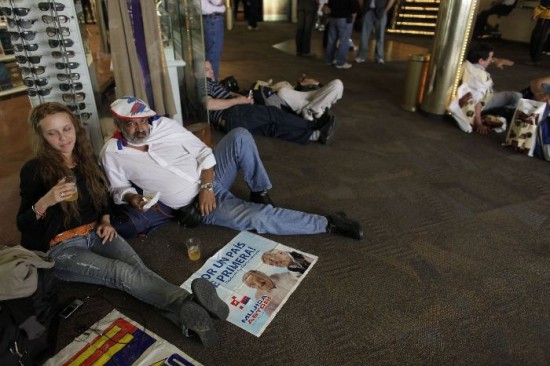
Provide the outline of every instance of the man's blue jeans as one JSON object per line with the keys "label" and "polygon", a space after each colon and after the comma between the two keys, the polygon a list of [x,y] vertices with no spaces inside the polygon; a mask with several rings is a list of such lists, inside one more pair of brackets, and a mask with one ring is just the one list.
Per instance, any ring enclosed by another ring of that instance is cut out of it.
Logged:
{"label": "man's blue jeans", "polygon": [[353,22],[348,23],[346,18],[330,18],[329,32],[328,37],[326,59],[327,64],[331,64],[336,57],[336,65],[342,65],[347,62],[347,55],[349,51],[349,40],[351,35]]}
{"label": "man's blue jeans", "polygon": [[248,231],[253,230],[259,233],[267,233],[285,235],[325,233],[328,223],[326,217],[283,208],[274,207],[270,205],[256,204],[235,197],[230,191],[239,171],[242,171],[244,180],[251,191],[263,191],[271,188],[271,183],[259,155],[254,139],[248,131],[242,128],[237,128],[230,131],[218,144],[214,150],[214,154],[216,158],[214,190],[217,202],[217,208],[210,214],[204,218],[204,223],[232,228],[241,231]]}
{"label": "man's blue jeans", "polygon": [[223,49],[224,39],[224,14],[217,14],[213,15],[204,15],[203,18],[204,36],[205,60],[210,61],[215,75],[215,79],[218,79],[219,73],[219,65]]}
{"label": "man's blue jeans", "polygon": [[381,19],[376,19],[375,11],[369,10],[363,15],[362,22],[362,26],[359,51],[358,53],[358,57],[364,59],[367,57],[371,33],[373,28],[375,29],[376,39],[375,60],[384,60],[384,37],[387,20],[387,16],[385,12]]}
{"label": "man's blue jeans", "polygon": [[55,274],[60,280],[95,284],[121,290],[144,302],[157,308],[181,329],[183,329],[183,324],[180,318],[180,310],[189,293],[177,286],[169,283],[147,267],[135,251],[120,235],[104,245],[94,231],[84,236],[78,236],[60,243],[52,248],[47,254],[55,260]]}

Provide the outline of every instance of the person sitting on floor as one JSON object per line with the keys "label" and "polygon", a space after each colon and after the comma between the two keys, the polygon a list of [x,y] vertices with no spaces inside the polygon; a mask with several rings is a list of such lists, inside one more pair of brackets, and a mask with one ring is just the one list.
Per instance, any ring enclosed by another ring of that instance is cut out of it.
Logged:
{"label": "person sitting on floor", "polygon": [[228,132],[237,127],[245,128],[253,134],[279,138],[289,141],[305,144],[314,141],[324,144],[329,144],[334,136],[336,124],[332,115],[326,114],[319,120],[308,121],[293,114],[285,112],[273,106],[261,105],[255,105],[253,98],[229,91],[215,79],[212,67],[209,61],[204,62],[207,85],[206,102],[210,121],[213,125],[225,132]]}
{"label": "person sitting on floor", "polygon": [[[218,298],[215,287],[208,280],[192,282],[192,295],[178,286],[167,282],[147,267],[133,249],[115,230],[111,224],[108,208],[108,181],[96,161],[84,127],[65,105],[57,103],[45,103],[34,107],[30,113],[29,121],[32,126],[36,156],[22,167],[20,175],[20,190],[21,202],[17,217],[17,226],[22,235],[21,244],[28,249],[46,252],[48,257],[55,261],[54,272],[59,279],[101,285],[121,290],[157,308],[186,334],[188,329],[199,335],[204,346],[215,346],[219,341],[211,316],[225,320],[229,312],[228,306]],[[67,182],[68,176],[76,176],[76,183]]]}
{"label": "person sitting on floor", "polygon": [[487,67],[492,64],[501,69],[505,66],[511,66],[514,64],[511,60],[496,58],[493,57],[493,49],[490,45],[484,44],[476,44],[468,50],[467,58],[463,65],[462,83],[457,92],[457,96],[452,100],[449,109],[451,113],[457,122],[458,126],[465,132],[470,132],[473,130],[481,134],[487,134],[491,128],[498,128],[497,132],[501,132],[505,130],[505,120],[492,118],[482,118],[482,114],[494,114],[497,108],[505,108],[514,109],[522,95],[519,92],[511,91],[493,92],[493,82],[490,73],[486,71]]}
{"label": "person sitting on floor", "polygon": [[[135,186],[147,191],[160,192],[160,203],[169,210],[168,215],[184,213],[196,206],[200,212],[199,221],[206,224],[223,226],[241,231],[252,231],[283,235],[329,233],[336,233],[360,240],[364,236],[360,224],[348,218],[341,212],[324,216],[275,207],[267,192],[272,186],[251,134],[243,128],[234,128],[217,143],[216,147],[212,150],[175,120],[159,116],[142,100],[132,97],[124,97],[112,103],[111,108],[117,128],[120,132],[118,138],[111,138],[101,151],[101,161],[111,184],[111,192],[115,203],[128,211],[143,212],[143,196],[139,194]],[[249,202],[234,196],[230,190],[240,170],[251,192]],[[169,215],[150,223],[144,230],[149,230],[168,221]],[[127,232],[128,237],[139,232]],[[120,223],[114,222],[115,227]]]}

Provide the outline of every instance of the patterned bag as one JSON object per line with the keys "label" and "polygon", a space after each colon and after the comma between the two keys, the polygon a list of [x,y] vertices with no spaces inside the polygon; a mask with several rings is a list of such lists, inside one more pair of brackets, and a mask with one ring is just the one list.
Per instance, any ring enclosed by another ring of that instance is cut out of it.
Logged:
{"label": "patterned bag", "polygon": [[519,152],[532,157],[535,148],[537,137],[537,130],[542,115],[543,115],[546,105],[546,103],[522,98],[519,101],[512,120],[504,145],[509,146]]}

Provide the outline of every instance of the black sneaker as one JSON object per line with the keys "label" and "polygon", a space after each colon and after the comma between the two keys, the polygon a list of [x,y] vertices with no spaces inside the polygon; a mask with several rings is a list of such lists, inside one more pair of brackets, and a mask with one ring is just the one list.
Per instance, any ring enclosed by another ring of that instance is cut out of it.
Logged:
{"label": "black sneaker", "polygon": [[217,319],[226,320],[229,314],[229,308],[226,303],[221,300],[218,296],[215,286],[207,280],[203,278],[197,278],[192,281],[191,286],[193,296],[192,300],[199,304],[208,311],[210,315]]}
{"label": "black sneaker", "polygon": [[250,202],[256,203],[260,204],[271,205],[274,207],[276,207],[270,197],[267,191],[261,191],[259,192],[251,192],[250,197]]}
{"label": "black sneaker", "polygon": [[323,125],[319,130],[320,131],[320,135],[318,139],[318,142],[324,145],[327,145],[331,143],[334,137],[336,128],[336,123],[333,115],[332,114],[328,114],[329,118],[328,122]]}
{"label": "black sneaker", "polygon": [[182,324],[182,332],[187,336],[194,334],[198,335],[202,343],[206,347],[215,347],[219,342],[219,338],[214,326],[213,322],[206,310],[198,304],[192,301],[185,301],[180,311],[180,317]]}
{"label": "black sneaker", "polygon": [[363,237],[363,231],[359,223],[353,220],[348,218],[344,212],[337,212],[327,216],[328,222],[327,229],[327,233],[338,234],[358,240],[361,240]]}

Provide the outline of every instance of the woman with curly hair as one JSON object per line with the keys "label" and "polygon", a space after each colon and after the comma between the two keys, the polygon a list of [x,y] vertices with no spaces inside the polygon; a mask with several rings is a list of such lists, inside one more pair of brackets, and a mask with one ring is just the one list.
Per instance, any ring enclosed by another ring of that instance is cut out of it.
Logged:
{"label": "woman with curly hair", "polygon": [[[28,249],[44,251],[55,263],[55,275],[62,280],[103,285],[124,291],[140,300],[158,308],[186,334],[188,329],[198,335],[205,346],[213,346],[219,341],[210,315],[224,320],[228,314],[228,306],[218,298],[215,288],[206,280],[194,281],[192,285],[193,295],[175,285],[169,283],[148,268],[128,243],[118,235],[111,225],[108,210],[108,183],[94,156],[83,126],[67,107],[58,103],[44,103],[33,108],[28,119],[33,131],[35,157],[24,165],[20,174],[20,187],[21,203],[17,217],[17,225],[22,234],[22,245]],[[77,178],[75,183],[70,182],[67,178],[73,176]]]}

